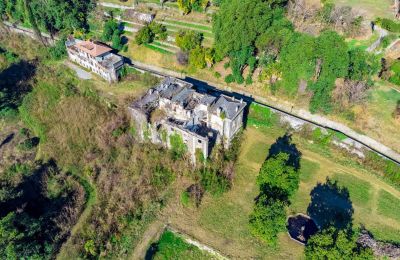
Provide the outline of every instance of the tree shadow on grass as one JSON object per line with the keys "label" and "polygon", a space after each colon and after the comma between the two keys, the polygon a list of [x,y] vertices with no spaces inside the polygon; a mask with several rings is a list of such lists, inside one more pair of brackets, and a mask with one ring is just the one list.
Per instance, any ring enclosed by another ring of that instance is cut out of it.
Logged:
{"label": "tree shadow on grass", "polygon": [[352,222],[352,216],[354,212],[348,189],[344,187],[340,187],[337,183],[338,182],[327,179],[325,183],[318,183],[311,192],[311,201],[307,209],[307,214],[316,222],[320,229],[330,226],[334,226],[338,229],[344,229],[350,226]]}
{"label": "tree shadow on grass", "polygon": [[33,62],[29,62],[24,60],[20,60],[19,62],[11,64],[8,68],[0,72],[0,111],[3,109],[17,109],[21,103],[23,98],[31,89],[30,81],[35,74],[36,70],[36,66]]}
{"label": "tree shadow on grass", "polygon": [[286,134],[285,135],[278,138],[275,143],[271,145],[267,159],[267,160],[283,152],[289,154],[289,156],[288,165],[293,167],[297,170],[301,169],[300,168],[300,162],[302,154],[301,153],[297,148],[295,144],[292,143],[292,139],[290,134]]}

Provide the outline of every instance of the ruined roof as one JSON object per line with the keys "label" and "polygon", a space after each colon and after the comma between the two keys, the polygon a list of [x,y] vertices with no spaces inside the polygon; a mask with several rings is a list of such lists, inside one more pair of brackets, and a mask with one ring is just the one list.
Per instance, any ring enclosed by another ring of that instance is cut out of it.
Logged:
{"label": "ruined roof", "polygon": [[206,105],[211,105],[216,99],[216,97],[209,95],[202,95],[204,96],[200,99],[200,103],[205,105],[208,106]]}
{"label": "ruined roof", "polygon": [[182,90],[172,97],[171,101],[174,102],[181,104],[182,106],[186,106],[187,102],[188,104],[190,100],[195,92],[195,90],[190,88],[183,88]]}
{"label": "ruined roof", "polygon": [[106,53],[112,51],[112,49],[108,47],[98,43],[95,43],[91,41],[80,41],[75,44],[76,47],[82,51],[85,52],[94,57],[96,57]]}
{"label": "ruined roof", "polygon": [[100,64],[105,67],[107,68],[111,68],[115,66],[114,65],[122,61],[124,59],[120,56],[112,53],[110,53],[106,55],[102,61],[100,61]]}
{"label": "ruined roof", "polygon": [[226,118],[230,119],[234,119],[236,116],[246,105],[244,102],[236,100],[227,96],[223,95],[221,95],[218,99],[211,107],[211,111],[214,113],[218,114],[218,110],[219,110],[225,114]]}
{"label": "ruined roof", "polygon": [[170,100],[178,93],[183,89],[183,85],[182,87],[181,85],[176,83],[175,81],[169,80],[171,78],[167,78],[158,86],[155,88],[158,92],[160,96],[160,97],[165,98]]}

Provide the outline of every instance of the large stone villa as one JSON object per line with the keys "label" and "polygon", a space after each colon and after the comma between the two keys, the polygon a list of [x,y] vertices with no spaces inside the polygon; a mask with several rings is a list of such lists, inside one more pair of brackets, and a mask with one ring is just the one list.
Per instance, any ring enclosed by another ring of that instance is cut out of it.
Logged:
{"label": "large stone villa", "polygon": [[65,42],[68,54],[70,60],[86,68],[99,75],[110,83],[118,81],[118,72],[122,67],[124,63],[122,57],[113,53],[111,48],[99,42],[89,41],[84,41],[71,37]]}
{"label": "large stone villa", "polygon": [[221,143],[228,148],[232,140],[243,125],[243,117],[246,104],[243,100],[238,100],[233,97],[222,95],[215,96],[200,92],[193,88],[193,85],[175,78],[167,77],[160,84],[150,89],[139,99],[133,102],[129,107],[133,119],[136,125],[136,130],[141,140],[146,140],[171,147],[170,136],[176,134],[180,134],[194,162],[196,158],[196,151],[200,151],[205,158],[208,157],[215,143]]}

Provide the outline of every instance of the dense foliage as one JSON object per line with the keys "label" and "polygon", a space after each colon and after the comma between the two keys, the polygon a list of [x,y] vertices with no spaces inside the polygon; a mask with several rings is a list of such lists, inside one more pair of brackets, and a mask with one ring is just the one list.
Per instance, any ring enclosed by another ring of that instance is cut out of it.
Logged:
{"label": "dense foliage", "polygon": [[[268,79],[273,91],[278,90],[291,96],[310,92],[312,96],[310,106],[310,111],[329,113],[335,108],[332,96],[336,86],[336,79],[347,79],[345,88],[350,89],[354,86],[367,86],[359,88],[359,92],[365,92],[371,84],[371,76],[375,74],[379,67],[376,57],[360,49],[350,49],[342,36],[331,30],[322,31],[318,37],[294,31],[294,26],[285,16],[286,1],[258,1],[227,1],[223,3],[214,18],[214,26],[216,58],[220,60],[224,57],[230,57],[229,67],[232,73],[225,78],[226,83],[236,82],[240,84],[244,83],[248,84],[252,83],[252,76],[256,66],[262,69],[260,79]],[[320,14],[329,22],[336,19],[336,15],[341,10],[347,13],[352,11],[347,9],[336,10],[334,5],[326,4]],[[358,19],[349,14],[349,23],[358,23]],[[249,74],[244,78],[243,73],[248,66]],[[361,99],[350,100],[350,106]]]}
{"label": "dense foliage", "polygon": [[180,11],[184,14],[187,14],[191,12],[192,10],[200,12],[206,9],[209,4],[209,0],[177,0],[178,7]]}
{"label": "dense foliage", "polygon": [[306,259],[365,259],[374,259],[371,249],[365,249],[360,247],[357,243],[358,233],[354,232],[350,229],[344,230],[338,230],[333,227],[323,229],[323,230],[310,238],[307,243],[305,250]]}
{"label": "dense foliage", "polygon": [[135,40],[137,44],[145,44],[150,43],[157,39],[158,40],[164,40],[167,38],[166,27],[161,24],[154,22],[151,23],[143,27],[139,30],[135,36]]}
{"label": "dense foliage", "polygon": [[[88,13],[94,8],[95,2],[90,0],[89,1],[71,0],[60,1],[58,0],[37,0],[33,1],[27,0],[0,0],[0,16],[6,15],[5,16],[14,21],[18,21],[28,25],[35,26],[31,24],[34,21],[40,29],[48,32],[53,35],[60,31],[74,32],[75,30],[88,29],[87,18]],[[29,16],[32,11],[33,20]],[[26,10],[28,5],[31,10]]]}
{"label": "dense foliage", "polygon": [[290,196],[297,191],[299,184],[299,175],[296,168],[291,165],[290,160],[290,154],[283,152],[281,152],[268,158],[263,164],[257,178],[257,183],[261,192],[256,199],[256,202],[252,213],[249,220],[251,232],[257,237],[271,245],[275,245],[277,240],[278,233],[285,230],[286,224],[286,208],[290,202]]}

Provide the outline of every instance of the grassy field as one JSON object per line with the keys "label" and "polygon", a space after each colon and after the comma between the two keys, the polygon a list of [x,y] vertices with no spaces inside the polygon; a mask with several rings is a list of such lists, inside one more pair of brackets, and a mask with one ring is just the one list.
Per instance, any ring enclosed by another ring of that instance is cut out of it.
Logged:
{"label": "grassy field", "polygon": [[[189,235],[219,250],[228,257],[247,259],[251,258],[262,259],[303,259],[303,247],[289,239],[286,233],[280,234],[278,246],[274,248],[269,247],[255,239],[250,233],[248,227],[248,218],[258,191],[255,182],[260,166],[267,156],[270,145],[274,143],[276,139],[284,134],[284,129],[277,127],[255,127],[250,125],[245,132],[243,143],[232,190],[219,197],[205,197],[199,209],[187,208],[181,205],[174,205],[173,214],[169,219],[170,223]],[[310,193],[317,184],[325,182],[327,177],[338,181],[339,185],[348,188],[354,211],[354,226],[358,227],[361,223],[379,239],[400,242],[400,219],[393,218],[400,206],[393,198],[400,197],[400,192],[371,173],[349,163],[349,159],[328,149],[312,144],[297,136],[293,136],[293,141],[302,154],[300,179],[301,179],[300,187],[291,204],[288,214],[301,212],[306,213],[310,200]],[[383,192],[390,194],[393,197],[379,195]]]}
{"label": "grassy field", "polygon": [[390,0],[382,0],[378,1],[374,0],[334,0],[333,2],[338,5],[347,5],[352,7],[358,10],[362,13],[364,17],[372,18],[377,17],[382,17],[393,18],[394,14],[393,9],[391,8],[394,2]]}
{"label": "grassy field", "polygon": [[399,222],[400,222],[400,199],[397,197],[395,197],[391,194],[383,190],[382,189],[379,193],[378,204],[378,211],[379,213],[387,216]]}
{"label": "grassy field", "polygon": [[197,247],[186,242],[183,238],[176,234],[168,230],[166,230],[161,236],[158,242],[154,244],[151,249],[153,249],[152,257],[147,255],[146,259],[164,260],[171,259],[200,260],[217,259],[206,252],[201,250]]}

